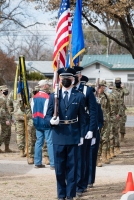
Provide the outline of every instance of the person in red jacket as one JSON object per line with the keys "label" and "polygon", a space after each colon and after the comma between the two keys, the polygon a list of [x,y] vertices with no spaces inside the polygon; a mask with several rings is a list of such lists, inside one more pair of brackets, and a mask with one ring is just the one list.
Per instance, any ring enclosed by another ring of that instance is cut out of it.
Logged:
{"label": "person in red jacket", "polygon": [[41,168],[46,166],[42,164],[42,148],[44,144],[44,139],[46,140],[48,151],[50,162],[50,169],[54,169],[54,161],[53,150],[52,137],[52,133],[51,128],[44,129],[44,118],[46,114],[48,106],[50,90],[50,86],[51,84],[49,80],[42,80],[38,82],[38,86],[40,87],[40,91],[35,95],[34,96],[32,100],[31,105],[33,117],[33,122],[36,129],[36,138],[34,158],[34,163],[36,168]]}

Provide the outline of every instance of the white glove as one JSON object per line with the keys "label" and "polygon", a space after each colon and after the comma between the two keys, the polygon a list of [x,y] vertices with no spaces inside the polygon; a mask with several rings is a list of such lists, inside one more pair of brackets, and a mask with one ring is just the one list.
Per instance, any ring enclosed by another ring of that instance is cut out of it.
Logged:
{"label": "white glove", "polygon": [[88,131],[85,137],[85,139],[91,139],[93,136],[93,132],[92,131]]}
{"label": "white glove", "polygon": [[83,145],[84,141],[84,138],[82,136],[80,139],[80,143],[77,145],[79,146]]}
{"label": "white glove", "polygon": [[91,146],[95,144],[96,144],[96,138],[92,138],[91,142]]}
{"label": "white glove", "polygon": [[54,117],[52,117],[50,121],[51,125],[58,125],[59,123],[59,115],[56,119],[55,115]]}

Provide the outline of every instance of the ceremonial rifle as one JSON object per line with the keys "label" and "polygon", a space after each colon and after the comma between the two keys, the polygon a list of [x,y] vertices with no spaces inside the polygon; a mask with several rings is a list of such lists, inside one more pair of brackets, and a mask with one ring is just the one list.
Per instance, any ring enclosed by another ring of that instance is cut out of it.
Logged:
{"label": "ceremonial rifle", "polygon": [[96,97],[98,97],[99,84],[100,79],[98,77],[96,85]]}
{"label": "ceremonial rifle", "polygon": [[[100,78],[99,76],[98,78],[96,84],[96,97],[98,97],[98,93],[99,87]],[[100,77],[100,72],[99,70],[99,75]]]}
{"label": "ceremonial rifle", "polygon": [[54,108],[54,114],[55,120],[57,118],[58,114],[58,108],[59,94],[59,84],[58,71],[60,63],[60,58],[59,57],[60,55],[60,51],[58,55],[58,59],[57,68],[55,74],[55,90],[54,97],[55,101]]}

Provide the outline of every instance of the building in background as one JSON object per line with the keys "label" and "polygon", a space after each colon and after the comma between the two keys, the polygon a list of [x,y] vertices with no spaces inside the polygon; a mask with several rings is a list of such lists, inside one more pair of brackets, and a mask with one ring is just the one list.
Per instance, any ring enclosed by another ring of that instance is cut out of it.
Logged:
{"label": "building in background", "polygon": [[82,72],[84,76],[85,75],[88,76],[89,80],[89,82],[96,82],[97,77],[98,78],[103,79],[107,81],[114,81],[115,79],[115,77],[121,77],[122,82],[126,83],[127,82],[134,82],[134,60],[131,55],[84,55],[82,61],[81,66],[85,68],[84,69]]}
{"label": "building in background", "polygon": [[[27,73],[34,72],[40,72],[38,73],[42,74],[47,78],[52,79],[53,77],[53,72],[52,61],[25,61],[26,67],[26,69]],[[18,64],[18,61],[15,62]]]}
{"label": "building in background", "polygon": [[[80,65],[84,67],[84,71],[83,69],[82,74],[88,76],[89,80],[89,82],[95,82],[97,78],[103,79],[107,81],[114,81],[115,79],[115,77],[121,77],[122,82],[125,83],[130,82],[134,82],[134,60],[131,55],[84,55]],[[26,61],[26,69],[28,73],[33,72],[38,72],[42,74],[47,78],[52,79],[53,77],[53,72],[52,61]]]}

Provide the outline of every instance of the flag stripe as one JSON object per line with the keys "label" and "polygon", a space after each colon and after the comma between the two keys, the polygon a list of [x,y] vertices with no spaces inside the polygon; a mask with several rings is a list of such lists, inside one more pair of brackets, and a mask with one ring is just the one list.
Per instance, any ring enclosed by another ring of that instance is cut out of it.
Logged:
{"label": "flag stripe", "polygon": [[[62,49],[62,45],[64,47],[63,45],[67,43],[65,42],[69,42],[69,36],[67,35],[66,37],[58,39],[60,40],[58,44],[55,49],[54,57],[56,57],[58,52]],[[62,37],[63,37],[63,36],[62,35]]]}
{"label": "flag stripe", "polygon": [[60,27],[62,24],[62,23],[67,22],[68,22],[68,11],[67,11],[62,15],[63,16],[59,18],[59,20],[56,30],[56,34],[58,32]]}
{"label": "flag stripe", "polygon": [[60,41],[60,40],[64,39],[65,35],[68,36],[68,26],[66,26],[66,28],[65,26],[59,34],[58,37],[55,42],[55,46],[54,50],[56,50],[57,46],[57,45]]}
{"label": "flag stripe", "polygon": [[[59,12],[59,18],[56,30],[56,37],[54,45],[53,62],[53,67],[55,71],[57,68],[57,67],[65,67],[66,51],[66,47],[69,43],[69,36],[71,33],[71,25],[70,8],[70,0],[61,0],[61,2]],[[59,66],[58,65],[58,53],[59,55]]]}

